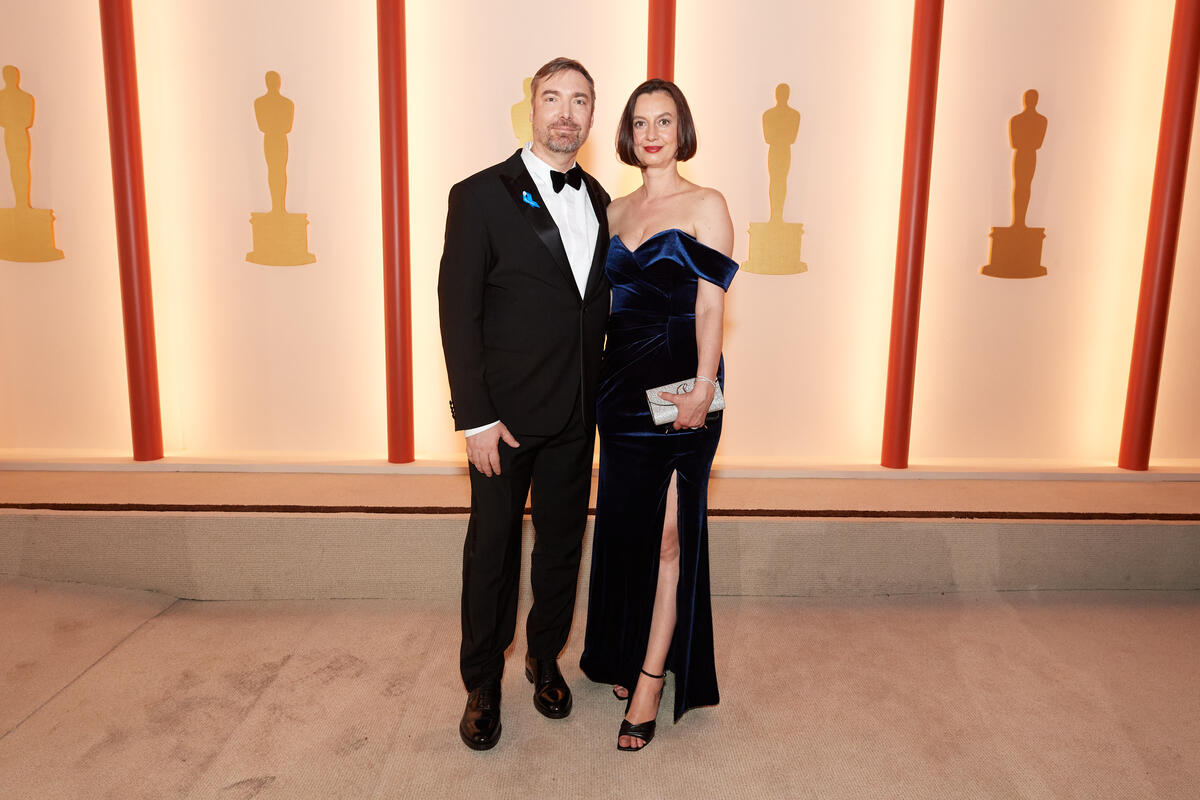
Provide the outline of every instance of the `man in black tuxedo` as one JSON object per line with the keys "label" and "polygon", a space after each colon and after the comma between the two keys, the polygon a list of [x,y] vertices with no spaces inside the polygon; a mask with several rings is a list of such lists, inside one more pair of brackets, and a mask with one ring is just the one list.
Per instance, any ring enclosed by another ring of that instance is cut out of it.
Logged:
{"label": "man in black tuxedo", "polygon": [[533,77],[532,141],[507,160],[452,186],[438,286],[442,337],[456,429],[465,430],[472,496],[464,551],[460,671],[469,694],[459,731],[467,746],[480,751],[494,746],[501,734],[500,705],[504,652],[514,638],[519,578],[522,516],[531,487],[535,538],[531,565],[533,601],[527,620],[526,676],[534,685],[534,705],[545,717],[563,718],[571,711],[571,694],[556,664],[571,627],[589,495],[594,441],[594,405],[603,335],[609,308],[609,285],[602,272],[609,238],[605,210],[610,198],[595,180],[574,162],[593,122],[594,84],[583,65],[562,57],[543,66]]}

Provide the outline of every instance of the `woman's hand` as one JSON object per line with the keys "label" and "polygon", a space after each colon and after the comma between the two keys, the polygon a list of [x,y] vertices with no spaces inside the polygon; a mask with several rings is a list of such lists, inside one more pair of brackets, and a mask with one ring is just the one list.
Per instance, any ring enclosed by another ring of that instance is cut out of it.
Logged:
{"label": "woman's hand", "polygon": [[659,392],[659,397],[677,406],[678,415],[673,424],[674,430],[693,429],[702,427],[715,392],[714,385],[698,379],[690,392],[676,394],[668,392]]}

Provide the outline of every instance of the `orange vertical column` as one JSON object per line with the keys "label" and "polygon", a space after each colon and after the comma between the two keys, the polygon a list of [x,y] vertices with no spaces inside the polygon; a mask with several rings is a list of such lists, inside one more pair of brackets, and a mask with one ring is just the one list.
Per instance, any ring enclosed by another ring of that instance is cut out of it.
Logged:
{"label": "orange vertical column", "polygon": [[905,469],[908,465],[920,306],[939,63],[943,6],[942,0],[916,0],[914,16],[900,208],[881,464],[886,467]]}
{"label": "orange vertical column", "polygon": [[414,461],[414,431],[412,357],[408,166],[405,29],[405,5],[403,0],[377,0],[383,244],[386,381],[388,441],[388,460],[394,464]]}
{"label": "orange vertical column", "polygon": [[673,81],[675,32],[675,0],[649,0],[647,79],[655,78]]}
{"label": "orange vertical column", "polygon": [[100,0],[100,16],[108,113],[114,199],[134,460],[145,461],[159,459],[163,454],[157,365],[147,226],[133,25],[130,0]]}
{"label": "orange vertical column", "polygon": [[1177,0],[1175,10],[1163,104],[1141,284],[1118,465],[1129,470],[1148,470],[1155,413],[1161,373],[1169,305],[1178,240],[1200,69],[1200,0]]}

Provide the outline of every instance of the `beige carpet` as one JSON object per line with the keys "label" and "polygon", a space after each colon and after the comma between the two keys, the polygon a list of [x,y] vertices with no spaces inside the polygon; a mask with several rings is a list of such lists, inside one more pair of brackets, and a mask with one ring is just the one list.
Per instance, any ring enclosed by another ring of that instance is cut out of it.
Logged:
{"label": "beige carpet", "polygon": [[505,680],[504,735],[496,750],[474,754],[459,742],[455,727],[464,699],[456,671],[457,613],[454,602],[363,601],[199,603],[145,593],[0,578],[0,794],[5,798],[682,798],[1195,798],[1200,779],[1200,592],[1019,593],[855,599],[715,598],[714,605],[722,705],[689,713],[677,726],[668,725],[642,754],[617,753],[613,740],[622,709],[605,687],[587,683],[576,670],[583,620],[561,661],[576,693],[576,709],[566,721],[546,721],[531,708],[528,687],[513,657]]}

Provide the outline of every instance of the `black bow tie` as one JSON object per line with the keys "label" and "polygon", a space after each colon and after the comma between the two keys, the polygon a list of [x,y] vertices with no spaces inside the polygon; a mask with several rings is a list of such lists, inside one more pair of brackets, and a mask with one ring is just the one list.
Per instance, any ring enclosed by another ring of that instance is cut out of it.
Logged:
{"label": "black bow tie", "polygon": [[580,166],[577,164],[565,173],[557,171],[551,170],[550,175],[552,186],[555,193],[559,193],[563,188],[565,184],[569,184],[573,189],[579,189],[582,184],[582,180],[583,172]]}

